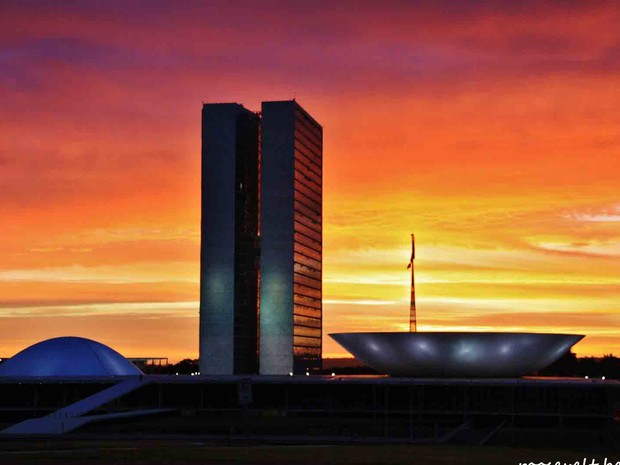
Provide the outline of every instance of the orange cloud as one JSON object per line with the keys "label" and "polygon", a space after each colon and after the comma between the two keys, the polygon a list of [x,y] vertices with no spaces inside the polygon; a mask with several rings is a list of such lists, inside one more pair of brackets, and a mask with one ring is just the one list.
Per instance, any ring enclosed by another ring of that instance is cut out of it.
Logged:
{"label": "orange cloud", "polygon": [[[590,335],[575,348],[580,354],[620,353],[620,337],[615,336],[619,281],[618,181],[620,174],[620,119],[617,110],[620,95],[619,6],[612,2],[525,5],[491,2],[354,3],[310,2],[247,4],[188,2],[181,8],[167,2],[84,4],[9,1],[0,4],[0,210],[0,354],[8,355],[39,339],[69,333],[101,339],[129,355],[195,356],[197,352],[197,311],[187,308],[198,300],[200,152],[200,105],[202,101],[238,101],[256,110],[261,100],[296,97],[325,127],[324,168],[325,332],[360,330],[406,330],[407,320],[409,234],[415,230],[418,241],[417,274],[420,328],[572,331]],[[344,351],[325,336],[325,354],[344,355]]]}

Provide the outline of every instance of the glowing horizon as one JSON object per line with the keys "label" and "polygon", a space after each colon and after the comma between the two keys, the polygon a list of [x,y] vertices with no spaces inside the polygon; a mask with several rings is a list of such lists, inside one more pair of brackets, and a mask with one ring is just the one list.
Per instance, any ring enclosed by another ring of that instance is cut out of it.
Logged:
{"label": "glowing horizon", "polygon": [[477,330],[567,332],[588,335],[574,348],[578,355],[620,354],[620,114],[619,6],[613,3],[512,5],[507,3],[375,3],[267,2],[258,10],[252,3],[186,2],[182,8],[157,1],[54,5],[32,1],[4,1],[0,6],[0,193],[3,220],[0,227],[0,356],[9,356],[42,339],[70,334],[95,339],[130,357],[198,357],[198,287],[200,208],[200,111],[202,101],[237,101],[256,111],[260,101],[296,98],[324,127],[324,358],[348,355],[326,335],[331,332],[408,330],[410,233],[415,232],[418,330]]}

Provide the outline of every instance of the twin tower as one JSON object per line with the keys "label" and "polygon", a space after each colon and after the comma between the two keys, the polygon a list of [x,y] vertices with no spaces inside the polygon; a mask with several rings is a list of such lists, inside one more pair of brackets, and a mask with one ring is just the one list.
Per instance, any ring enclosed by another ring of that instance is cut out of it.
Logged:
{"label": "twin tower", "polygon": [[202,193],[200,299],[200,373],[205,374],[278,374],[301,373],[321,367],[322,335],[322,127],[295,101],[262,102],[261,113],[253,113],[237,103],[205,104],[202,110]]}

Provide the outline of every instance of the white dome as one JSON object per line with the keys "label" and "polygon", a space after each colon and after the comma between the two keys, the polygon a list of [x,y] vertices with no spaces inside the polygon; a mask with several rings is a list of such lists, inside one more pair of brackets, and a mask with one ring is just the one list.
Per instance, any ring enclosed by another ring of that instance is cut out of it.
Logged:
{"label": "white dome", "polygon": [[60,337],[43,341],[28,347],[0,365],[0,377],[99,377],[122,376],[135,376],[142,375],[141,371],[119,353],[107,346],[95,341],[78,337]]}

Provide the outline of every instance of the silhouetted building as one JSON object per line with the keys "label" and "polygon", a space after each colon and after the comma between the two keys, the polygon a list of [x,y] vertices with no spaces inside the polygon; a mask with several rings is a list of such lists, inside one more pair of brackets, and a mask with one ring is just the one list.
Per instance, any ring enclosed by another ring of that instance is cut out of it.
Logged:
{"label": "silhouetted building", "polygon": [[259,172],[260,148],[259,143],[260,117],[238,104],[205,104],[202,111],[202,207],[201,230],[200,321],[200,371],[204,374],[237,374],[256,373],[258,369],[258,302],[258,232],[259,210]]}
{"label": "silhouetted building", "polygon": [[260,344],[260,374],[275,374],[302,373],[309,369],[320,369],[322,344],[322,127],[294,101],[262,102],[261,212]]}
{"label": "silhouetted building", "polygon": [[322,323],[322,127],[294,101],[262,102],[262,117],[236,104],[208,104],[203,107],[202,130],[202,204],[201,238],[200,369],[201,374],[240,374],[255,373],[268,374],[300,373],[321,367]]}

